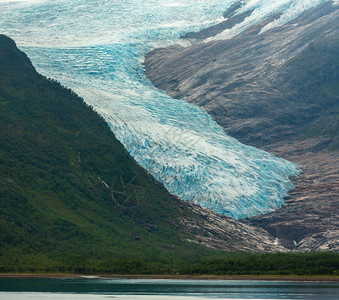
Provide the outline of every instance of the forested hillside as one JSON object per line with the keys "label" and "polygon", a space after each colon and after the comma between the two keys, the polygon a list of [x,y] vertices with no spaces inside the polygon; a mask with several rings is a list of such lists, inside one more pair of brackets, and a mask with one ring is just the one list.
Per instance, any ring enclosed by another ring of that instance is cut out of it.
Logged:
{"label": "forested hillside", "polygon": [[4,36],[0,36],[0,197],[1,204],[0,233],[0,270],[11,270],[14,264],[18,269],[30,269],[59,266],[78,266],[93,265],[92,261],[104,261],[108,266],[118,260],[134,259],[141,257],[146,260],[165,259],[177,252],[182,254],[194,252],[201,248],[181,240],[181,229],[178,220],[180,201],[173,197],[135,162],[112,133],[104,120],[71,91],[37,73],[24,53],[18,50],[13,41]]}

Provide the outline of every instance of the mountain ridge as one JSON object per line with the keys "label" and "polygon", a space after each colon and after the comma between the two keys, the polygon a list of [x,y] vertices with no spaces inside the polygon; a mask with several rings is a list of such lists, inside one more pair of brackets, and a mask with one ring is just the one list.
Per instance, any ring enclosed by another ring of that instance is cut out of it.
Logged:
{"label": "mountain ridge", "polygon": [[300,249],[318,251],[325,249],[339,252],[339,225],[335,215],[338,215],[338,171],[339,167],[338,148],[338,105],[339,101],[338,86],[338,7],[329,1],[307,11],[288,23],[260,34],[261,29],[278,16],[274,16],[228,40],[202,41],[211,34],[208,30],[193,34],[197,40],[187,47],[176,45],[166,48],[155,49],[147,54],[144,65],[146,75],[155,86],[163,90],[172,97],[182,99],[202,107],[224,128],[225,132],[242,142],[260,148],[301,165],[304,173],[294,180],[296,188],[285,201],[286,205],[276,211],[244,221],[249,224],[254,224],[267,230],[287,247],[296,251]]}

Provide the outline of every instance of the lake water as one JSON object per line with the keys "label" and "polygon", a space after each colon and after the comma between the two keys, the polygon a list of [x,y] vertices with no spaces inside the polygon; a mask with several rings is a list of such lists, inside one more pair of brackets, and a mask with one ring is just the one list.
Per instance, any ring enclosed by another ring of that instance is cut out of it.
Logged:
{"label": "lake water", "polygon": [[148,299],[152,300],[163,299],[183,299],[187,300],[196,299],[311,299],[331,300],[339,299],[339,282],[280,282],[276,281],[214,280],[164,280],[142,279],[20,279],[2,278],[0,281],[0,300],[18,300],[55,299],[83,299],[87,300],[106,299]]}

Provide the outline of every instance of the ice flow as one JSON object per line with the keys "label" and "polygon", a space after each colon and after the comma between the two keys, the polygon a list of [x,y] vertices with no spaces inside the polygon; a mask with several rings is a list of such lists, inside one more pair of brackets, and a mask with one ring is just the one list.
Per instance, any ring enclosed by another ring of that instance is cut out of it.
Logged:
{"label": "ice flow", "polygon": [[[184,101],[173,99],[157,89],[145,78],[142,67],[142,61],[145,54],[154,47],[165,46],[177,42],[180,36],[190,31],[196,31],[222,20],[222,13],[236,1],[226,0],[124,0],[92,0],[88,1],[44,0],[4,1],[0,1],[0,21],[1,31],[15,39],[21,49],[28,53],[38,71],[75,90],[89,104],[105,118],[115,134],[134,158],[172,193],[185,200],[190,201],[236,219],[257,215],[279,208],[284,203],[283,199],[293,187],[290,177],[298,173],[298,167],[292,163],[250,146],[245,146],[229,136],[201,109]],[[239,11],[254,9],[253,13],[240,24],[216,38],[227,38],[278,12],[282,12],[281,18],[268,25],[267,29],[291,20],[303,11],[318,4],[321,0],[255,0],[247,0]],[[110,178],[104,178],[108,183]]]}

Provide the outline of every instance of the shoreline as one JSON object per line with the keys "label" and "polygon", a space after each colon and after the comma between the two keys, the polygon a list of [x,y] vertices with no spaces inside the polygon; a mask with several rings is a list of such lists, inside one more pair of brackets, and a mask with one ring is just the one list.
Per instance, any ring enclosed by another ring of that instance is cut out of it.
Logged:
{"label": "shoreline", "polygon": [[4,278],[19,279],[89,279],[146,279],[153,280],[157,279],[164,280],[231,280],[266,281],[283,281],[316,282],[339,282],[339,276],[285,276],[271,275],[273,276],[265,275],[261,276],[251,275],[133,275],[111,274],[95,274],[91,275],[81,274],[28,274],[23,273],[17,274],[3,273],[5,274],[0,274],[0,279]]}

